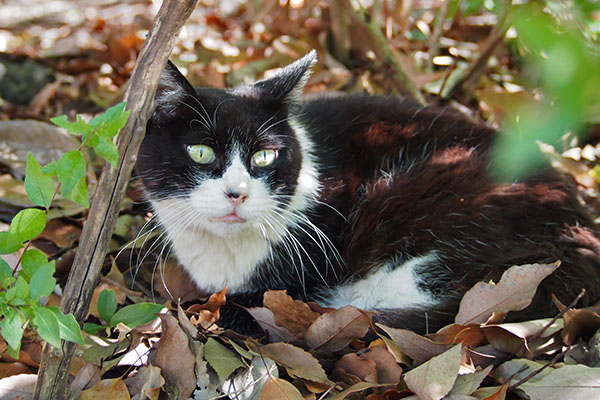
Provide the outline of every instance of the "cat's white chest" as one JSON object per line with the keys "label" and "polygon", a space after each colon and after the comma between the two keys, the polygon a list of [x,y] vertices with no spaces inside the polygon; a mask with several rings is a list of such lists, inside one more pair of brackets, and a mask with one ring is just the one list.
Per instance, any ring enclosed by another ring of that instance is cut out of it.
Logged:
{"label": "cat's white chest", "polygon": [[242,292],[246,290],[250,277],[254,272],[256,268],[269,254],[269,245],[264,239],[250,233],[243,238],[223,238],[191,229],[181,234],[177,240],[173,241],[173,248],[178,259],[185,266],[188,273],[199,288],[208,292],[221,291],[226,285],[229,293]]}

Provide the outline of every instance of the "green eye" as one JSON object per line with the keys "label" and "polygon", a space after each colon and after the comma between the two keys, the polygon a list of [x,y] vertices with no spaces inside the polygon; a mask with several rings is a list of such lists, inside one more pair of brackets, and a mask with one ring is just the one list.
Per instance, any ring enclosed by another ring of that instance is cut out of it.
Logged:
{"label": "green eye", "polygon": [[277,156],[277,151],[270,149],[264,149],[255,153],[252,157],[252,165],[259,167],[264,167],[270,165],[275,160]]}
{"label": "green eye", "polygon": [[192,160],[200,164],[209,164],[213,162],[215,157],[214,151],[211,147],[204,145],[188,145],[186,148],[187,151]]}

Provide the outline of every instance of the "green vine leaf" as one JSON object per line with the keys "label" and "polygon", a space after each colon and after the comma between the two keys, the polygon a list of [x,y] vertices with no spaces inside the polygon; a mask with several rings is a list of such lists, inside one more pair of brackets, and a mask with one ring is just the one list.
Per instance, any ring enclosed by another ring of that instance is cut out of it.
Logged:
{"label": "green vine leaf", "polygon": [[72,191],[69,197],[70,199],[87,208],[89,208],[88,192],[87,187],[87,182],[84,175],[75,186]]}
{"label": "green vine leaf", "polygon": [[100,136],[98,144],[94,146],[94,150],[98,156],[102,157],[114,167],[116,167],[118,159],[118,150],[116,146],[110,137],[104,136]]}
{"label": "green vine leaf", "polygon": [[22,314],[14,308],[9,308],[2,321],[0,321],[0,333],[8,344],[11,351],[8,353],[13,357],[18,359],[19,352],[23,335],[23,329],[24,319]]}
{"label": "green vine leaf", "polygon": [[25,189],[28,196],[35,204],[45,208],[49,208],[51,202],[54,194],[55,188],[52,178],[43,174],[41,166],[30,152],[28,154],[26,168],[25,185]]}
{"label": "green vine leaf", "polygon": [[109,289],[105,289],[98,295],[97,308],[101,318],[105,321],[110,321],[112,316],[115,314],[117,307],[117,297],[115,291]]}
{"label": "green vine leaf", "polygon": [[55,347],[60,348],[60,329],[57,317],[53,312],[45,307],[40,307],[34,308],[34,313],[33,324],[37,327],[37,331],[40,336],[44,340]]}
{"label": "green vine leaf", "polygon": [[46,255],[40,251],[36,249],[30,249],[23,253],[22,257],[21,262],[22,269],[20,273],[25,275],[26,280],[30,281],[31,278],[35,273],[39,267],[48,263]]}
{"label": "green vine leaf", "polygon": [[56,279],[52,278],[55,270],[54,262],[53,262],[40,266],[31,278],[29,289],[29,294],[32,299],[37,301],[42,297],[46,297],[50,295],[53,291],[55,287],[56,283]]}
{"label": "green vine leaf", "polygon": [[64,154],[58,162],[57,161],[56,168],[58,178],[62,185],[61,190],[63,196],[70,198],[71,193],[75,187],[84,176],[86,171],[86,165],[84,157],[80,151],[73,150]]}
{"label": "green vine leaf", "polygon": [[19,212],[13,219],[10,225],[8,233],[9,237],[9,240],[19,241],[21,243],[34,238],[40,234],[44,230],[46,223],[46,215],[44,211],[37,209],[29,208],[31,209],[25,209]]}
{"label": "green vine leaf", "polygon": [[133,328],[137,326],[151,321],[158,317],[156,315],[164,306],[158,304],[147,302],[143,302],[126,306],[117,311],[111,318],[109,324],[110,327],[115,327],[118,323],[122,323],[131,328]]}
{"label": "green vine leaf", "polygon": [[58,321],[60,338],[69,341],[82,345],[84,344],[84,340],[81,331],[81,329],[74,316],[70,314],[68,315],[61,312],[58,307],[44,307],[54,313]]}

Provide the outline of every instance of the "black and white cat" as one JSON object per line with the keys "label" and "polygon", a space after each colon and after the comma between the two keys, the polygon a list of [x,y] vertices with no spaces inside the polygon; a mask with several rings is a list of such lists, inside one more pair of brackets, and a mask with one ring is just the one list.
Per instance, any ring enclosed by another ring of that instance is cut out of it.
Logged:
{"label": "black and white cat", "polygon": [[498,280],[503,271],[513,265],[561,260],[562,266],[542,283],[531,306],[516,316],[521,319],[555,315],[550,293],[570,302],[584,286],[588,294],[580,305],[600,299],[600,243],[594,223],[579,202],[570,181],[549,169],[520,182],[499,184],[489,176],[489,150],[496,134],[492,129],[471,122],[449,109],[421,106],[402,98],[361,95],[327,96],[302,102],[300,96],[317,56],[314,51],[267,79],[228,90],[193,88],[171,63],[166,66],[157,92],[155,106],[139,156],[137,168],[158,221],[164,227],[177,258],[199,289],[208,293],[227,288],[228,303],[235,304],[223,310],[220,323],[242,331],[252,330],[252,320],[240,306],[260,305],[264,290],[285,288],[291,296],[334,307],[350,304],[366,310],[379,310],[375,318],[393,326],[432,331],[452,321],[462,294],[478,281]]}

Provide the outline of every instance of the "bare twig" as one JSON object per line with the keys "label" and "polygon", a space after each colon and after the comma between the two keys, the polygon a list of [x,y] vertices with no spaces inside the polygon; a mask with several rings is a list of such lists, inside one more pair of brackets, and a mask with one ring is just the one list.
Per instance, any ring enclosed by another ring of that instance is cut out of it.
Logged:
{"label": "bare twig", "polygon": [[[88,312],[94,288],[98,281],[107,246],[116,222],[120,202],[124,194],[134,166],[139,148],[145,134],[146,122],[150,115],[159,77],[181,28],[195,7],[196,0],[166,0],[162,4],[137,61],[125,98],[128,108],[131,112],[130,118],[118,137],[119,159],[116,169],[106,164],[91,205],[90,212],[80,239],[80,244],[67,283],[61,303],[61,311],[74,316],[81,325]],[[60,349],[45,344],[34,395],[34,399],[68,399],[68,376],[76,344],[63,341]]]}
{"label": "bare twig", "polygon": [[560,358],[566,354],[567,350],[565,350],[556,354],[549,362],[545,364],[541,367],[533,371],[529,374],[517,382],[509,386],[508,392],[513,390],[522,384],[528,381],[540,373],[546,368],[556,363]]}
{"label": "bare twig", "polygon": [[510,3],[507,3],[499,14],[498,20],[478,57],[471,64],[462,79],[458,80],[448,93],[448,97],[459,91],[463,94],[465,98],[470,98],[473,91],[481,75],[485,70],[489,59],[493,54],[497,47],[502,41],[510,25],[506,23],[510,8]]}
{"label": "bare twig", "polygon": [[348,0],[343,3],[353,25],[353,29],[358,30],[364,35],[370,47],[369,50],[373,51],[378,59],[390,66],[393,72],[392,79],[396,87],[397,87],[408,96],[412,98],[421,104],[426,105],[426,99],[416,86],[412,80],[404,70],[386,40],[385,36],[381,31],[380,27],[376,24],[374,20],[368,21],[365,15],[360,11],[356,11],[352,6]]}
{"label": "bare twig", "polygon": [[546,330],[560,318],[569,310],[573,308],[586,293],[585,287],[583,288],[576,298],[566,307],[562,310],[543,327],[537,332],[533,335],[528,338],[528,340],[532,340],[537,338],[541,336]]}
{"label": "bare twig", "polygon": [[429,56],[426,69],[430,71],[433,67],[433,58],[438,55],[440,45],[439,41],[442,35],[443,31],[443,27],[447,18],[452,0],[445,0],[441,7],[436,19],[433,32],[430,38],[429,45]]}

